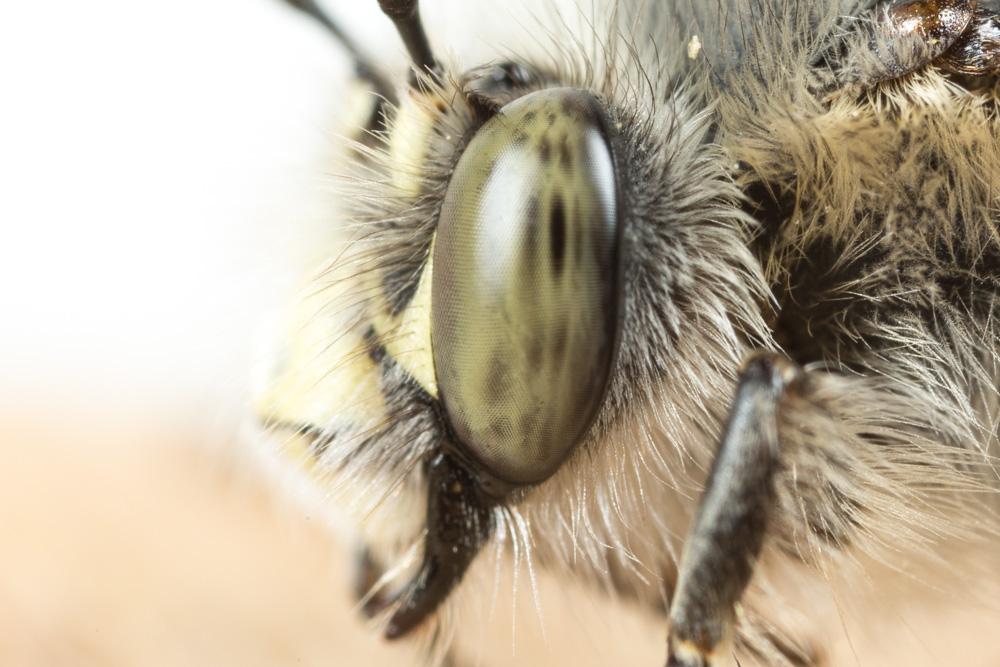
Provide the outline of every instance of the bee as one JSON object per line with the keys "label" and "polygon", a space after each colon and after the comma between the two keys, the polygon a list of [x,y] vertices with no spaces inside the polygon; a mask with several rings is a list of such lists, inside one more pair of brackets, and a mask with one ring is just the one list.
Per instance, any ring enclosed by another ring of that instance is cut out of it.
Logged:
{"label": "bee", "polygon": [[429,640],[431,663],[447,659],[449,607],[459,595],[487,605],[491,552],[637,602],[663,618],[667,666],[824,664],[823,631],[790,621],[779,582],[792,571],[821,584],[836,575],[862,583],[869,563],[887,563],[916,577],[948,569],[948,553],[996,550],[1000,501],[1000,3],[993,0],[819,0],[615,1],[560,14],[530,54],[497,48],[494,58],[476,62],[443,59],[423,28],[417,0],[378,0],[412,60],[408,75],[394,77],[369,58],[342,27],[311,0],[287,1],[325,25],[353,60],[366,93],[364,119],[343,153],[338,250],[308,289],[255,409],[282,461],[293,461],[324,504],[353,517],[362,548],[361,602],[389,640],[416,634]]}

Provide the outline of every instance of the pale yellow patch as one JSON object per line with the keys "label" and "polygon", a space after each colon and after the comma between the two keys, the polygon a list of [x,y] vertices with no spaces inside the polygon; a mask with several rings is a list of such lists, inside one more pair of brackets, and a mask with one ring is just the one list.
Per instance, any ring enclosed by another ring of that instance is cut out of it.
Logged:
{"label": "pale yellow patch", "polygon": [[688,59],[693,60],[697,59],[702,49],[702,43],[698,35],[693,35],[689,41],[687,47],[687,55]]}
{"label": "pale yellow patch", "polygon": [[[336,421],[357,426],[381,423],[388,412],[380,386],[381,370],[371,358],[362,336],[370,323],[389,355],[432,396],[437,396],[430,337],[430,261],[423,273],[413,300],[399,316],[393,317],[373,307],[370,322],[353,321],[338,304],[350,304],[358,300],[357,295],[375,293],[380,289],[370,274],[358,277],[358,266],[349,262],[334,267],[309,286],[310,294],[301,300],[285,336],[286,345],[278,367],[255,402],[256,412],[264,422],[326,429]],[[423,176],[420,167],[424,162],[440,100],[411,92],[404,99],[395,118],[389,150],[391,156],[393,184],[401,197],[415,198],[420,194]],[[359,311],[353,317],[363,320],[365,316]]]}
{"label": "pale yellow patch", "polygon": [[280,440],[280,452],[284,459],[298,465],[304,470],[311,471],[316,463],[316,458],[312,452],[313,437],[302,434],[295,434],[290,436],[283,436]]}
{"label": "pale yellow patch", "polygon": [[372,423],[384,418],[386,410],[379,384],[379,369],[369,356],[360,332],[347,326],[338,312],[329,306],[329,296],[321,289],[314,295],[303,299],[295,314],[280,365],[268,385],[258,398],[255,407],[258,415],[267,422],[321,428],[328,426],[338,417],[350,416],[352,423]]}
{"label": "pale yellow patch", "polygon": [[703,664],[713,667],[735,667],[731,637],[727,636],[716,646],[712,650],[707,652],[692,642],[687,640],[676,642],[673,646],[674,655],[684,664]]}
{"label": "pale yellow patch", "polygon": [[411,301],[403,312],[396,319],[384,315],[375,322],[375,327],[381,341],[389,355],[418,382],[423,389],[436,399],[438,395],[431,343],[431,300],[433,244],[429,256],[421,275],[417,289]]}
{"label": "pale yellow patch", "polygon": [[393,123],[389,151],[391,157],[393,184],[405,198],[419,196],[423,178],[422,170],[437,113],[435,107],[436,97],[411,92],[403,99]]}

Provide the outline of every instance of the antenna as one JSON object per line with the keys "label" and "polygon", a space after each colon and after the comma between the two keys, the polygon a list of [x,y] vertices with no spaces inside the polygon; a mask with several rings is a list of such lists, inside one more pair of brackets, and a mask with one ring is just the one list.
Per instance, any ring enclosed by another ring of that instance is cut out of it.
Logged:
{"label": "antenna", "polygon": [[[385,15],[392,20],[410,56],[413,66],[418,72],[430,74],[435,81],[440,81],[441,71],[431,49],[430,44],[420,18],[418,0],[378,0],[380,8]],[[415,79],[411,77],[410,84],[412,88],[415,84]]]}
{"label": "antenna", "polygon": [[[307,15],[322,25],[341,45],[348,53],[353,60],[356,72],[358,77],[369,82],[377,94],[390,104],[396,103],[393,87],[377,70],[375,66],[366,58],[356,44],[343,30],[319,5],[315,0],[282,0],[288,5]],[[417,21],[419,28],[419,17]]]}

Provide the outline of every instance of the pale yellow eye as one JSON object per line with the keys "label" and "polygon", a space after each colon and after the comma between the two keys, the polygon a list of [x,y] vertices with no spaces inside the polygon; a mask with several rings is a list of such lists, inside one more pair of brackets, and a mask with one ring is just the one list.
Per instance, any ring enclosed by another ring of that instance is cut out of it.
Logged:
{"label": "pale yellow eye", "polygon": [[432,344],[438,385],[448,419],[460,446],[497,477],[516,484],[536,483],[550,476],[586,434],[601,406],[616,355],[621,315],[621,247],[616,172],[601,104],[586,91],[562,87],[531,93],[505,106],[475,134],[456,165],[441,211],[433,259]]}

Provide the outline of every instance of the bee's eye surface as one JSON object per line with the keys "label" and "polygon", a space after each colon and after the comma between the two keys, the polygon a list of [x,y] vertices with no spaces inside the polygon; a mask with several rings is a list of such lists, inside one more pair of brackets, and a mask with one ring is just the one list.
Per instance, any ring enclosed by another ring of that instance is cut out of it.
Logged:
{"label": "bee's eye surface", "polygon": [[617,176],[604,110],[592,94],[569,87],[532,92],[506,105],[477,131],[458,161],[442,206],[433,256],[432,343],[437,380],[447,417],[460,447],[500,479],[517,484],[537,483],[551,475],[585,436],[600,409],[616,357],[622,314],[621,226]]}

